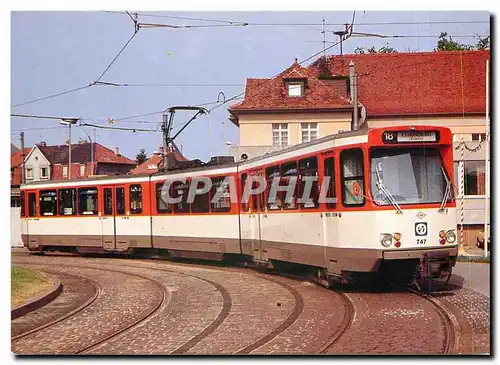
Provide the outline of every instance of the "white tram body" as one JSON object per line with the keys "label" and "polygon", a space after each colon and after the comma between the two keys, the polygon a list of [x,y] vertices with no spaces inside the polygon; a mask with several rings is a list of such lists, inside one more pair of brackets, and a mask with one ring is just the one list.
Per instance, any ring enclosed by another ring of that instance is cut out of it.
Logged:
{"label": "white tram body", "polygon": [[[138,249],[166,250],[171,256],[220,260],[229,255],[238,255],[262,264],[284,261],[316,267],[327,277],[345,277],[353,273],[379,272],[382,266],[395,264],[405,270],[419,265],[426,254],[438,258],[438,266],[450,272],[457,256],[456,215],[452,186],[453,178],[452,139],[448,128],[430,126],[406,126],[371,129],[337,134],[242,162],[171,170],[150,175],[120,176],[30,183],[22,186],[22,239],[29,251],[76,249],[80,252],[92,251],[129,252]],[[284,192],[279,192],[275,201],[269,202],[270,183],[262,193],[252,195],[245,201],[244,190],[252,186],[250,181],[255,175],[270,181],[279,177],[280,185],[295,176],[297,183],[291,200],[284,200]],[[185,202],[192,179],[211,178],[214,187],[207,193],[196,197],[193,203]],[[223,187],[237,199],[224,198],[216,203],[210,201],[224,178],[232,178],[236,183]],[[168,204],[161,198],[165,181],[175,181],[168,192],[182,200],[177,204]],[[305,187],[305,176],[316,177],[311,189],[312,201],[304,203],[299,200]],[[322,190],[330,200],[327,204],[319,198]]]}

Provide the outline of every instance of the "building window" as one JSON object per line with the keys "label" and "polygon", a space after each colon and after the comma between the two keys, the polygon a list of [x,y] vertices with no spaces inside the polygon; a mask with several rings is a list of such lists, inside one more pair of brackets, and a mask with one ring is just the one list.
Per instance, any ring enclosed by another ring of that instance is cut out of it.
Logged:
{"label": "building window", "polygon": [[97,214],[98,210],[98,197],[97,188],[82,188],[78,189],[79,199],[79,215],[93,215]]}
{"label": "building window", "polygon": [[465,195],[485,195],[485,161],[464,161],[464,175]]}
{"label": "building window", "polygon": [[484,133],[472,133],[472,141],[482,141],[486,140],[486,134]]}
{"label": "building window", "polygon": [[44,167],[40,169],[40,178],[43,179],[48,179],[48,167]]}
{"label": "building window", "polygon": [[142,189],[141,185],[131,185],[129,189],[130,209],[131,213],[134,214],[138,214],[142,213]]}
{"label": "building window", "polygon": [[318,138],[318,123],[301,123],[302,143],[307,142],[309,142]]}
{"label": "building window", "polygon": [[63,177],[67,177],[68,175],[68,166],[66,165],[64,166],[63,167]]}
{"label": "building window", "polygon": [[287,86],[288,92],[288,96],[295,97],[304,95],[303,94],[303,83],[299,82],[289,82]]}
{"label": "building window", "polygon": [[288,124],[284,123],[274,123],[273,122],[272,127],[273,146],[287,146],[288,144]]}
{"label": "building window", "polygon": [[44,190],[40,191],[40,214],[43,216],[52,216],[57,215],[57,195],[56,190]]}
{"label": "building window", "polygon": [[60,189],[58,191],[59,211],[59,215],[75,215],[77,210],[77,202],[76,189]]}
{"label": "building window", "polygon": [[31,168],[27,168],[26,171],[26,179],[33,179],[33,169]]}
{"label": "building window", "polygon": [[80,176],[85,176],[85,166],[86,168],[85,164],[80,164]]}

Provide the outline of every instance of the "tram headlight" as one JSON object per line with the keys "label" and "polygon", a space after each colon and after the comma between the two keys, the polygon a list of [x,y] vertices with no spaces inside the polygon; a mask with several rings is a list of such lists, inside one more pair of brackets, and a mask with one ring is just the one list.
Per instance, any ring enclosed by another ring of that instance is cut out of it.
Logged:
{"label": "tram headlight", "polygon": [[384,234],[380,234],[380,239],[382,246],[387,247],[388,247],[392,244],[392,240],[393,238],[391,234],[383,233]]}
{"label": "tram headlight", "polygon": [[456,240],[456,235],[454,231],[452,230],[451,230],[446,233],[446,241],[449,243],[454,243]]}

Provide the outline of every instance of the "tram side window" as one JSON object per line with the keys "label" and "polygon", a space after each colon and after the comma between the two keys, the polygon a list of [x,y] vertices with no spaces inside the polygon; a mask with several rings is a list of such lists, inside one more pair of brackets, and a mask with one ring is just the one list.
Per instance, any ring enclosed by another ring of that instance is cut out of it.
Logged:
{"label": "tram side window", "polygon": [[130,211],[133,214],[138,214],[142,213],[142,186],[140,185],[131,185],[129,188]]}
{"label": "tram side window", "polygon": [[[298,174],[297,164],[296,160],[291,162],[288,162],[281,165],[281,169],[280,186],[287,186],[291,184],[290,179],[293,177],[297,178]],[[286,201],[287,191],[282,191],[278,192],[278,196],[280,196],[280,199],[283,203],[283,209],[297,209],[296,201],[298,188],[298,181],[296,181],[295,188],[291,197],[290,201]]]}
{"label": "tram side window", "polygon": [[105,188],[103,189],[104,209],[104,214],[107,215],[112,215],[113,213],[113,208],[112,193],[112,189],[110,188]]}
{"label": "tram side window", "polygon": [[[327,188],[326,194],[326,198],[336,198],[335,182],[334,163],[334,158],[332,157],[324,160],[324,173],[325,177],[330,179]],[[329,209],[332,209],[336,207],[336,203],[326,203],[326,207]],[[324,183],[326,183],[326,179],[324,181]]]}
{"label": "tram side window", "polygon": [[121,215],[125,214],[125,188],[121,187],[117,187],[115,191],[115,196],[116,202],[115,200],[116,208],[116,214]]}
{"label": "tram side window", "polygon": [[[269,210],[281,210],[282,206],[281,194],[277,193],[275,200],[274,197],[270,197],[270,193],[273,181],[276,177],[280,178],[280,167],[281,166],[277,165],[266,168],[266,178],[267,184],[266,188],[267,192],[267,206]],[[274,201],[271,201],[272,198]]]}
{"label": "tram side window", "polygon": [[[209,212],[209,208],[210,202],[209,192],[207,192],[203,194],[196,194],[193,201],[192,205],[191,210],[194,213],[207,213]],[[201,189],[204,187],[203,182],[199,181],[198,180],[196,189]],[[193,182],[190,183],[193,184]]]}
{"label": "tram side window", "polygon": [[318,163],[316,157],[312,157],[300,160],[299,161],[299,177],[300,175],[299,192],[300,196],[303,197],[305,188],[310,189],[306,184],[307,179],[308,180],[312,181],[308,183],[311,187],[309,192],[306,191],[306,197],[307,201],[300,204],[300,209],[309,209],[318,207],[318,199],[319,195],[318,182],[319,177],[318,170]]}
{"label": "tram side window", "polygon": [[245,203],[243,200],[244,191],[245,191],[248,178],[248,177],[247,173],[245,173],[241,175],[240,182],[240,197],[241,207],[242,211],[247,212],[249,211],[249,208],[248,199]]}
{"label": "tram side window", "polygon": [[342,175],[342,194],[343,204],[347,206],[362,206],[365,202],[364,191],[363,152],[359,149],[354,149],[352,150],[348,150],[342,151],[340,155]]}
{"label": "tram side window", "polygon": [[59,211],[59,215],[75,215],[77,210],[76,189],[59,189],[58,192]]}
{"label": "tram side window", "polygon": [[167,203],[167,199],[169,191],[167,191],[166,187],[167,187],[164,182],[160,182],[156,184],[156,202],[157,212],[162,213],[171,213],[172,209],[171,204]]}
{"label": "tram side window", "polygon": [[182,197],[180,202],[173,205],[174,213],[190,213],[190,205],[187,201],[187,197],[189,190],[189,185],[187,182],[185,183],[179,181],[175,181],[172,185],[173,186],[172,191],[172,198],[177,199],[175,198]]}
{"label": "tram side window", "polygon": [[78,210],[80,215],[93,215],[97,214],[98,210],[98,197],[97,188],[79,188],[78,191],[78,202],[79,208]]}
{"label": "tram side window", "polygon": [[28,194],[28,211],[29,217],[36,217],[37,206],[36,205],[36,193],[33,192]]}
{"label": "tram side window", "polygon": [[21,212],[21,217],[24,217],[25,215],[25,192],[23,191],[20,192],[20,198]]}
{"label": "tram side window", "polygon": [[57,215],[57,195],[56,190],[44,190],[40,191],[40,214],[43,216],[53,216]]}
{"label": "tram side window", "polygon": [[211,212],[229,212],[231,207],[231,202],[229,196],[224,197],[222,196],[215,202],[212,201],[217,192],[224,193],[229,193],[229,184],[224,181],[225,177],[220,177],[216,178],[212,178],[212,187],[210,192],[211,206]]}

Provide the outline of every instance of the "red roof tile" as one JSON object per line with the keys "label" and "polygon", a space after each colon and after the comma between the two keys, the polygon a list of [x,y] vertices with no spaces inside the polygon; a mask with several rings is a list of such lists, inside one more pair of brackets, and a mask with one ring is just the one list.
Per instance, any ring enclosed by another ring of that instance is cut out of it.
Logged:
{"label": "red roof tile", "polygon": [[[243,111],[270,111],[294,109],[308,110],[313,109],[342,108],[351,105],[350,101],[340,96],[334,88],[325,85],[317,78],[326,70],[330,76],[349,76],[349,61],[354,62],[358,75],[358,100],[367,108],[367,116],[428,115],[474,113],[484,113],[485,105],[485,60],[490,58],[490,51],[482,51],[373,54],[330,56],[326,62],[321,58],[305,69],[296,63],[273,79],[247,79],[245,98],[241,103],[232,106],[229,110],[233,116]],[[284,82],[285,77],[306,77],[309,86],[304,97],[287,97]]]}
{"label": "red roof tile", "polygon": [[[367,108],[367,116],[456,114],[469,113],[485,113],[485,61],[490,58],[490,51],[465,51],[463,52],[443,52],[372,54],[333,56],[329,56],[329,69],[332,74],[339,74],[348,75],[348,67],[350,60],[354,62],[358,75],[358,93],[359,101]],[[313,64],[309,68],[316,68]]]}
{"label": "red roof tile", "polygon": [[[317,78],[317,71],[300,66],[297,62],[293,65],[279,75],[271,79],[247,79],[245,93],[245,99],[238,104],[234,105],[230,108],[230,112],[237,112],[247,110],[308,109],[327,109],[351,107],[351,103],[333,91],[331,87]],[[302,79],[307,80],[305,92],[303,96],[297,97],[288,97],[285,82],[288,79]]]}
{"label": "red roof tile", "polygon": [[[122,155],[116,155],[114,151],[98,143],[94,143],[94,161],[100,163],[124,164],[131,165],[135,165],[136,162]],[[46,146],[36,145],[38,147],[51,164],[67,164],[69,157],[69,150],[67,145],[62,145]],[[72,144],[71,148],[72,156],[72,162],[77,163],[85,163],[91,161],[91,143],[82,143],[80,144]]]}
{"label": "red roof tile", "polygon": [[[20,166],[22,162],[22,158],[21,153],[20,151],[17,151],[11,154],[11,168],[15,167]],[[24,151],[25,158],[31,150],[31,148],[25,148],[24,150],[25,152]]]}

